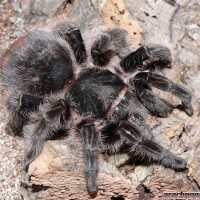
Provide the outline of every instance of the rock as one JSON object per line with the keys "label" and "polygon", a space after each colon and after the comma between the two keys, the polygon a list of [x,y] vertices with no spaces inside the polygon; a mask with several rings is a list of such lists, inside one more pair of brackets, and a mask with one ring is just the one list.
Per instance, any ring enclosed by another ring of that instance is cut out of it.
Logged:
{"label": "rock", "polygon": [[40,15],[50,16],[54,15],[58,9],[65,1],[66,0],[55,0],[57,1],[51,0],[32,0],[31,3],[31,7],[30,12],[35,15],[42,16]]}

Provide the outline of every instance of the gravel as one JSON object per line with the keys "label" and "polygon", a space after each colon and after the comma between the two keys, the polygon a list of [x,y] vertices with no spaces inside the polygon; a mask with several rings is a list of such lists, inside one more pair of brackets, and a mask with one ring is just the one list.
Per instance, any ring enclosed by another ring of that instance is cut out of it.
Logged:
{"label": "gravel", "polygon": [[9,136],[5,131],[5,115],[1,110],[0,117],[0,161],[1,159],[0,167],[0,199],[3,200],[18,200],[22,199],[20,193],[20,184],[22,164],[23,146],[23,142],[21,138],[17,137]]}
{"label": "gravel", "polygon": [[[22,138],[18,137],[14,137],[9,135],[5,132],[6,120],[6,113],[0,107],[0,168],[0,200],[21,200],[22,198],[20,193],[21,175],[22,170],[23,150],[23,142]],[[25,24],[22,11],[20,5],[21,0],[12,0],[14,1],[6,0],[2,0],[0,3],[0,58],[1,58],[6,49],[18,38],[24,34],[25,30]]]}

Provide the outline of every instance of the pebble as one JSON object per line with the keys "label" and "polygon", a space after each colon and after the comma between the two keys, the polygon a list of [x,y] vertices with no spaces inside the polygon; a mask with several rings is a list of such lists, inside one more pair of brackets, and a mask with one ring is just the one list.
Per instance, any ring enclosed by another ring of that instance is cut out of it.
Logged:
{"label": "pebble", "polygon": [[65,1],[66,0],[58,0],[54,1],[50,0],[33,0],[31,4],[31,13],[32,13],[36,15],[37,15],[41,16],[39,15],[51,16],[55,14],[58,9]]}

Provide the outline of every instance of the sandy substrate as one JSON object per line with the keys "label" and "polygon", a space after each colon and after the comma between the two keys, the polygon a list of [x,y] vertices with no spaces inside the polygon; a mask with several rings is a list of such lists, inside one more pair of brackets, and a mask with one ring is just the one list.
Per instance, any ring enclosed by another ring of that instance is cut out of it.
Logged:
{"label": "sandy substrate", "polygon": [[[15,137],[8,135],[5,131],[6,119],[6,115],[2,110],[0,107],[0,200],[18,200],[22,199],[19,191],[22,165],[23,153],[23,140],[19,137]],[[13,9],[17,7],[19,1],[12,1],[12,3],[8,0],[2,0],[0,3],[0,59],[3,54],[5,50],[9,47],[9,45],[24,33],[24,22],[22,16],[23,15]]]}

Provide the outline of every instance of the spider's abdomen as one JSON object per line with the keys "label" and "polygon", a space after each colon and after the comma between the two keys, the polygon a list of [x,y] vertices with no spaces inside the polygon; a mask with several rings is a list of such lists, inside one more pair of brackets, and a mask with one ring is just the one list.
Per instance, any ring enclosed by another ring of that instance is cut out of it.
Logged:
{"label": "spider's abdomen", "polygon": [[89,115],[98,118],[104,118],[111,104],[118,95],[125,85],[125,83],[117,76],[111,72],[107,70],[102,70],[95,68],[91,68],[83,71],[75,82],[72,86],[70,92],[74,105],[75,104],[76,108],[81,115]]}
{"label": "spider's abdomen", "polygon": [[55,34],[39,31],[37,32],[33,32],[28,35],[25,42],[21,47],[14,49],[11,55],[10,59],[2,73],[3,79],[3,85],[5,88],[10,87],[14,88],[23,93],[44,96],[42,95],[47,94],[61,90],[73,77],[74,73],[73,72],[74,65],[71,53],[67,44],[62,38]]}

